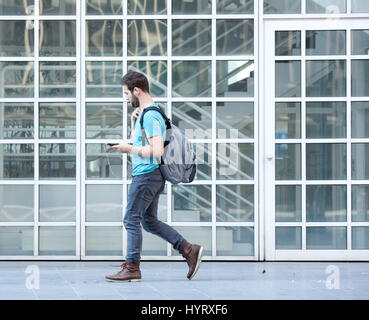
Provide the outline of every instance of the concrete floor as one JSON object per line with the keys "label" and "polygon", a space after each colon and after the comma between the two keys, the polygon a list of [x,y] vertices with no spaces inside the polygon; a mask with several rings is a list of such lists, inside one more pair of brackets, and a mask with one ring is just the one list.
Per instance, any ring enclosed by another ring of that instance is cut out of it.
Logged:
{"label": "concrete floor", "polygon": [[[223,300],[251,300],[296,299],[300,300],[351,299],[369,299],[369,263],[349,262],[209,262],[203,262],[194,279],[190,281],[186,279],[187,267],[186,262],[156,262],[142,261],[141,268],[143,278],[141,282],[118,283],[105,281],[104,276],[120,270],[111,266],[117,262],[61,262],[39,261],[0,261],[0,300],[14,299],[21,300],[25,299],[58,300],[64,299],[83,300],[92,299],[133,300]],[[36,281],[39,273],[39,282]]]}

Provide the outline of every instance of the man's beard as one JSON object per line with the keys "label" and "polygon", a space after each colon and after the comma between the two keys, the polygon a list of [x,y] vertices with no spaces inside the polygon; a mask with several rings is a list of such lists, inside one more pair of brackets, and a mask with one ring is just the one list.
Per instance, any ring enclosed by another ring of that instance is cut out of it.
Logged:
{"label": "man's beard", "polygon": [[140,105],[139,99],[137,97],[133,96],[132,98],[131,105],[133,109],[134,107],[134,109],[139,107]]}

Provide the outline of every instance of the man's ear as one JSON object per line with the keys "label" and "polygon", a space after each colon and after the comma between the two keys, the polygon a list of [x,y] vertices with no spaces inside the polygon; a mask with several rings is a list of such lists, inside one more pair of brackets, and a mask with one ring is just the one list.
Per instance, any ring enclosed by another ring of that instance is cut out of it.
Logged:
{"label": "man's ear", "polygon": [[140,92],[139,88],[135,87],[133,90],[133,95],[137,97],[138,97]]}

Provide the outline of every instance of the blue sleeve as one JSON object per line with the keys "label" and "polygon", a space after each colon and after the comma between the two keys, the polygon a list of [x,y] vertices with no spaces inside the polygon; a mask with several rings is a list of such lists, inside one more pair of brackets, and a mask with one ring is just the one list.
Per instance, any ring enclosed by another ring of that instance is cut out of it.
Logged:
{"label": "blue sleeve", "polygon": [[159,112],[149,110],[146,114],[145,113],[143,124],[147,138],[150,138],[154,136],[158,136],[163,134],[163,125],[166,125],[162,116]]}

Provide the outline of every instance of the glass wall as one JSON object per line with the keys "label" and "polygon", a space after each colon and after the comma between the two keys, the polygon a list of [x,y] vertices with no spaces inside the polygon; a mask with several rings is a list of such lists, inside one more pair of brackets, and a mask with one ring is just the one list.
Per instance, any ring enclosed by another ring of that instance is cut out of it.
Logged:
{"label": "glass wall", "polygon": [[80,59],[79,50],[80,36],[79,32],[80,18],[79,1],[71,0],[61,1],[57,3],[45,0],[11,1],[5,0],[0,2],[0,105],[0,243],[0,259],[15,256],[69,259],[79,258],[80,254],[80,198],[79,194],[80,168],[80,137],[79,133],[80,119]]}
{"label": "glass wall", "polygon": [[[261,256],[260,237],[259,190],[264,188],[258,164],[263,151],[259,145],[266,132],[259,132],[260,97],[265,94],[259,87],[259,59],[263,57],[263,33],[258,31],[260,19],[287,20],[292,17],[363,17],[369,13],[368,2],[363,0],[237,0],[68,0],[62,1],[32,0],[2,0],[0,6],[0,172],[0,259],[122,259],[126,252],[126,232],[123,226],[123,216],[132,174],[131,157],[113,151],[107,144],[130,139],[130,117],[133,109],[124,101],[120,79],[127,71],[140,71],[148,76],[152,95],[169,117],[192,140],[197,156],[197,172],[193,183],[176,185],[167,184],[159,203],[159,218],[180,231],[188,241],[202,243],[205,248],[205,259],[257,260]],[[368,249],[369,220],[367,206],[369,172],[367,162],[369,132],[366,125],[368,118],[368,29],[340,30],[281,30],[276,35],[276,51],[275,124],[276,187],[275,197],[276,247],[282,249],[321,248],[346,250],[348,243],[341,240],[350,236],[352,249]],[[171,246],[153,235],[144,232],[143,259],[182,259]],[[324,224],[302,228],[304,222]],[[345,223],[354,223],[347,230]],[[335,239],[333,245],[326,239]]]}
{"label": "glass wall", "polygon": [[[255,259],[255,181],[254,122],[256,113],[254,109],[255,30],[254,1],[245,0],[237,2],[204,0],[198,1],[135,0],[106,2],[88,0],[82,12],[83,42],[87,45],[82,48],[82,144],[82,163],[85,168],[82,172],[82,213],[81,229],[82,257],[86,259],[102,258],[106,256],[121,256],[125,249],[125,231],[122,227],[122,214],[126,205],[132,170],[130,156],[114,153],[105,143],[130,139],[130,116],[133,109],[122,98],[122,89],[119,83],[121,75],[129,71],[138,71],[146,74],[150,83],[151,94],[172,120],[193,142],[198,161],[197,172],[193,184],[168,185],[160,198],[159,217],[179,231],[191,242],[200,242],[205,246],[205,257],[238,256],[244,259]],[[162,240],[144,231],[143,252],[144,257],[168,257],[179,258],[178,253]],[[116,196],[104,196],[113,190]]]}
{"label": "glass wall", "polygon": [[[123,219],[132,172],[130,156],[114,152],[106,143],[130,139],[130,116],[133,109],[124,101],[120,78],[127,71],[139,71],[147,75],[153,97],[164,109],[168,116],[193,142],[198,161],[197,173],[193,184],[168,185],[160,198],[159,217],[179,230],[189,241],[203,243],[206,257],[239,257],[243,259],[256,259],[257,183],[257,161],[255,123],[257,119],[255,77],[256,26],[254,1],[244,0],[234,2],[215,0],[188,1],[100,0],[68,0],[56,3],[44,0],[12,1],[4,0],[0,5],[0,102],[0,194],[1,200],[0,229],[0,258],[16,256],[39,259],[119,259],[125,256],[126,245]],[[179,257],[165,241],[144,232],[143,257]]]}

